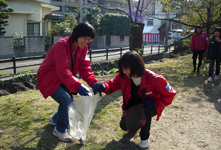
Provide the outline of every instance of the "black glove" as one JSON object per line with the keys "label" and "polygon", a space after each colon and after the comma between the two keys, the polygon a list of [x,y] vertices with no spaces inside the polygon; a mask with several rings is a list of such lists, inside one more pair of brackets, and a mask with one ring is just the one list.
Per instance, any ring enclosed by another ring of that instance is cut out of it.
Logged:
{"label": "black glove", "polygon": [[84,85],[82,83],[78,90],[78,93],[81,95],[85,96],[89,96],[90,90]]}
{"label": "black glove", "polygon": [[106,86],[103,84],[99,82],[95,83],[93,86],[92,84],[92,88],[95,96],[97,93],[98,91],[101,97],[102,95],[100,90],[102,90],[106,89]]}

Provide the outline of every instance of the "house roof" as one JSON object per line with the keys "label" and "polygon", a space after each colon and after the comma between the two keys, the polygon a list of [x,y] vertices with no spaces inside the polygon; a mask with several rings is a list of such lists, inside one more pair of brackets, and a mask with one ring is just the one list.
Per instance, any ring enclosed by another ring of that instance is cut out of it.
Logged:
{"label": "house roof", "polygon": [[45,15],[45,19],[49,19],[58,20],[63,19],[64,21],[65,17],[64,15],[55,14],[51,13],[53,14],[49,14]]}
{"label": "house roof", "polygon": [[50,11],[60,10],[60,7],[55,6],[48,4],[41,4],[42,7],[49,8],[52,10]]}
{"label": "house roof", "polygon": [[156,27],[152,26],[145,26],[143,30],[143,33],[160,33]]}

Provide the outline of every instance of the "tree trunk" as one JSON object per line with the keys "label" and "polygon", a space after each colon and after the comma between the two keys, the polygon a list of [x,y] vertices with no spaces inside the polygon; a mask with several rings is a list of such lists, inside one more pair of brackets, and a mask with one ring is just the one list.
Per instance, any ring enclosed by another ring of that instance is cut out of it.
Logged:
{"label": "tree trunk", "polygon": [[132,26],[134,27],[131,27],[130,32],[129,42],[130,50],[135,50],[135,48],[142,48],[143,39],[143,35],[142,35],[143,33],[144,23],[137,23]]}

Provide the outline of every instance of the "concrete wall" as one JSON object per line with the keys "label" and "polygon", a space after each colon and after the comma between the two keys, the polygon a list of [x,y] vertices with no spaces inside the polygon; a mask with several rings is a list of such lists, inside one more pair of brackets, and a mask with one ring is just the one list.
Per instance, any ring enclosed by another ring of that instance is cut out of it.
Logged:
{"label": "concrete wall", "polygon": [[128,47],[129,45],[129,36],[124,36],[123,39],[123,41],[120,36],[111,36],[111,40],[110,47],[114,47],[112,48],[119,47]]}
{"label": "concrete wall", "polygon": [[[12,56],[19,57],[38,56],[48,52],[53,45],[55,43],[61,38],[63,37],[61,36],[54,36],[50,45],[45,45],[45,37],[43,36],[24,36],[24,45],[22,46],[14,46],[13,43],[13,37],[0,37],[0,59],[6,59],[14,57]],[[98,34],[90,44],[90,49],[105,49],[106,47],[111,48],[129,47],[129,36],[124,36],[124,40],[122,41],[120,40],[120,36],[111,36],[111,41],[110,45],[107,45],[106,42],[106,36],[98,36]]]}
{"label": "concrete wall", "polygon": [[123,39],[122,41],[120,36],[113,36],[109,37],[111,38],[110,40],[110,44],[108,44],[106,40],[106,36],[104,36],[96,35],[92,42],[90,44],[90,48],[93,49],[103,49],[108,47],[109,48],[114,48],[125,47],[129,47],[129,36],[124,36],[124,41]]}
{"label": "concrete wall", "polygon": [[0,40],[0,59],[6,59],[14,57],[12,56],[19,57],[37,56],[38,56],[48,52],[52,46],[52,44],[50,45],[45,45],[45,37],[43,36],[25,36],[24,39],[24,45],[22,46],[14,46],[13,43],[13,37],[1,37]]}

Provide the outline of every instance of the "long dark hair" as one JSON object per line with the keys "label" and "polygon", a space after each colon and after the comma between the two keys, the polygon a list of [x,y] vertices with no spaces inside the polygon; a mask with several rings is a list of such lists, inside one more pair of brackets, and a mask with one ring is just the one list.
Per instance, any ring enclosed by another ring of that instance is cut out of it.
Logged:
{"label": "long dark hair", "polygon": [[82,22],[84,23],[80,23],[73,29],[71,37],[72,42],[76,41],[77,43],[77,39],[80,37],[84,37],[87,36],[92,38],[93,40],[95,36],[95,30],[93,26],[87,22]]}
{"label": "long dark hair", "polygon": [[145,70],[145,65],[143,60],[141,56],[135,51],[128,51],[130,52],[126,52],[119,60],[118,63],[119,71],[123,79],[124,74],[122,68],[122,67],[125,68],[130,68],[131,74],[130,72],[130,77],[137,75],[139,77],[140,77],[144,74]]}

